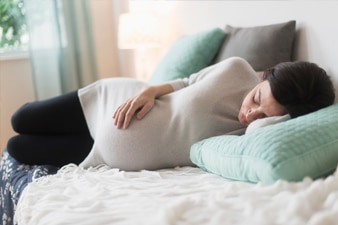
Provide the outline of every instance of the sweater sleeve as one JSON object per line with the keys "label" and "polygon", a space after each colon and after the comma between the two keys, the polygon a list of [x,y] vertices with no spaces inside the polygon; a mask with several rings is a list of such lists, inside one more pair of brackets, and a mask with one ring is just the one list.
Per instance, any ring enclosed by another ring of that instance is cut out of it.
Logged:
{"label": "sweater sleeve", "polygon": [[190,78],[185,78],[173,80],[168,82],[168,84],[169,84],[173,87],[174,91],[176,91],[186,87],[195,83],[205,78],[208,73],[215,68],[217,64],[207,67],[196,73],[191,74],[189,77]]}

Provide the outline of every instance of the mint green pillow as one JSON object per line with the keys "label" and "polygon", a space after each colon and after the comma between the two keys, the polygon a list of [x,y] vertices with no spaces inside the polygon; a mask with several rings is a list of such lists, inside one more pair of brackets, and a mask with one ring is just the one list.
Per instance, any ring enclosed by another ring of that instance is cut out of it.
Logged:
{"label": "mint green pillow", "polygon": [[193,73],[195,73],[208,66],[211,64],[219,49],[225,37],[225,33],[222,29],[218,28],[213,29],[209,30],[192,35],[180,37],[180,38],[176,40],[163,58],[159,63],[155,69],[149,80],[149,84],[158,84],[166,82],[172,80],[180,78],[189,77]]}
{"label": "mint green pillow", "polygon": [[190,156],[193,163],[205,170],[222,176],[229,179],[251,182],[255,183],[260,182],[270,184],[280,179],[291,181],[299,181],[307,176],[315,179],[330,174],[336,169],[338,162],[338,103],[312,113],[293,119],[283,122],[258,129],[250,133],[240,136],[227,135],[208,138],[194,144],[191,148]]}

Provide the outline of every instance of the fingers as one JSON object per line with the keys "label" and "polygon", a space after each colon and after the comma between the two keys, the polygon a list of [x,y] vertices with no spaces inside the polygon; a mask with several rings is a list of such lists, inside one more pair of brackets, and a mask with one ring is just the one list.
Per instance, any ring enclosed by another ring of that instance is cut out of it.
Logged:
{"label": "fingers", "polygon": [[136,119],[141,119],[149,112],[152,107],[152,105],[150,104],[145,104],[139,111],[136,116],[138,118]]}
{"label": "fingers", "polygon": [[125,119],[127,112],[129,109],[131,105],[131,100],[128,100],[120,106],[119,105],[118,109],[114,112],[113,117],[115,119],[114,124],[119,129],[125,126],[124,123],[125,123]]}
{"label": "fingers", "polygon": [[130,107],[129,107],[124,115],[124,119],[123,128],[126,129],[127,129],[130,123],[130,122],[135,114],[135,112],[139,109],[134,105],[136,104],[131,104]]}
{"label": "fingers", "polygon": [[124,128],[122,129],[127,129],[134,115],[136,114],[136,117],[139,119],[143,118],[144,115],[149,111],[151,107],[147,106],[149,105],[136,100],[138,99],[130,99],[119,107],[118,108],[113,115],[113,117],[115,120],[114,125],[119,129]]}
{"label": "fingers", "polygon": [[112,117],[115,119],[114,125],[117,125],[118,123],[118,119],[122,109],[124,107],[124,103],[123,105],[119,106],[114,113]]}
{"label": "fingers", "polygon": [[128,128],[129,125],[133,117],[136,116],[137,119],[141,119],[150,111],[154,104],[155,99],[155,95],[151,92],[147,91],[145,91],[140,94],[128,100],[120,106],[119,106],[115,112],[114,111],[113,118],[115,119],[114,124],[119,129],[124,128],[124,129]]}

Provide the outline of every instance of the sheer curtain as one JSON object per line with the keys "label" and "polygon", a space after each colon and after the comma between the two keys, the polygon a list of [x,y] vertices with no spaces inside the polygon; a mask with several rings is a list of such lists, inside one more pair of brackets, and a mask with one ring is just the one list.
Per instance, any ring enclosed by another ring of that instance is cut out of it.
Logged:
{"label": "sheer curtain", "polygon": [[33,74],[34,86],[37,100],[44,99],[82,87],[96,80],[97,76],[94,51],[89,4],[88,0],[25,0],[26,16],[30,37],[30,57],[33,70]]}

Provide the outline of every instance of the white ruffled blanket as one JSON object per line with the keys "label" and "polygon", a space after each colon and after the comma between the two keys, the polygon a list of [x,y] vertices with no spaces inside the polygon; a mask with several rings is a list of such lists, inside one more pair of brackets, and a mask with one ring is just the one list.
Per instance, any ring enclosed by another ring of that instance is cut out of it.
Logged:
{"label": "white ruffled blanket", "polygon": [[60,225],[70,224],[93,225],[122,224],[129,225],[134,224],[161,225],[182,224],[205,225],[235,224],[252,225],[273,225],[277,224],[298,225],[331,225],[338,224],[338,173],[323,179],[313,181],[306,177],[302,182],[294,183],[279,181],[272,185],[252,184],[225,180],[224,178],[205,172],[197,168],[187,167],[156,171],[125,172],[103,166],[86,170],[73,165],[65,166],[55,175],[40,178],[29,185],[24,191],[19,201],[15,217],[16,222],[20,225]]}

